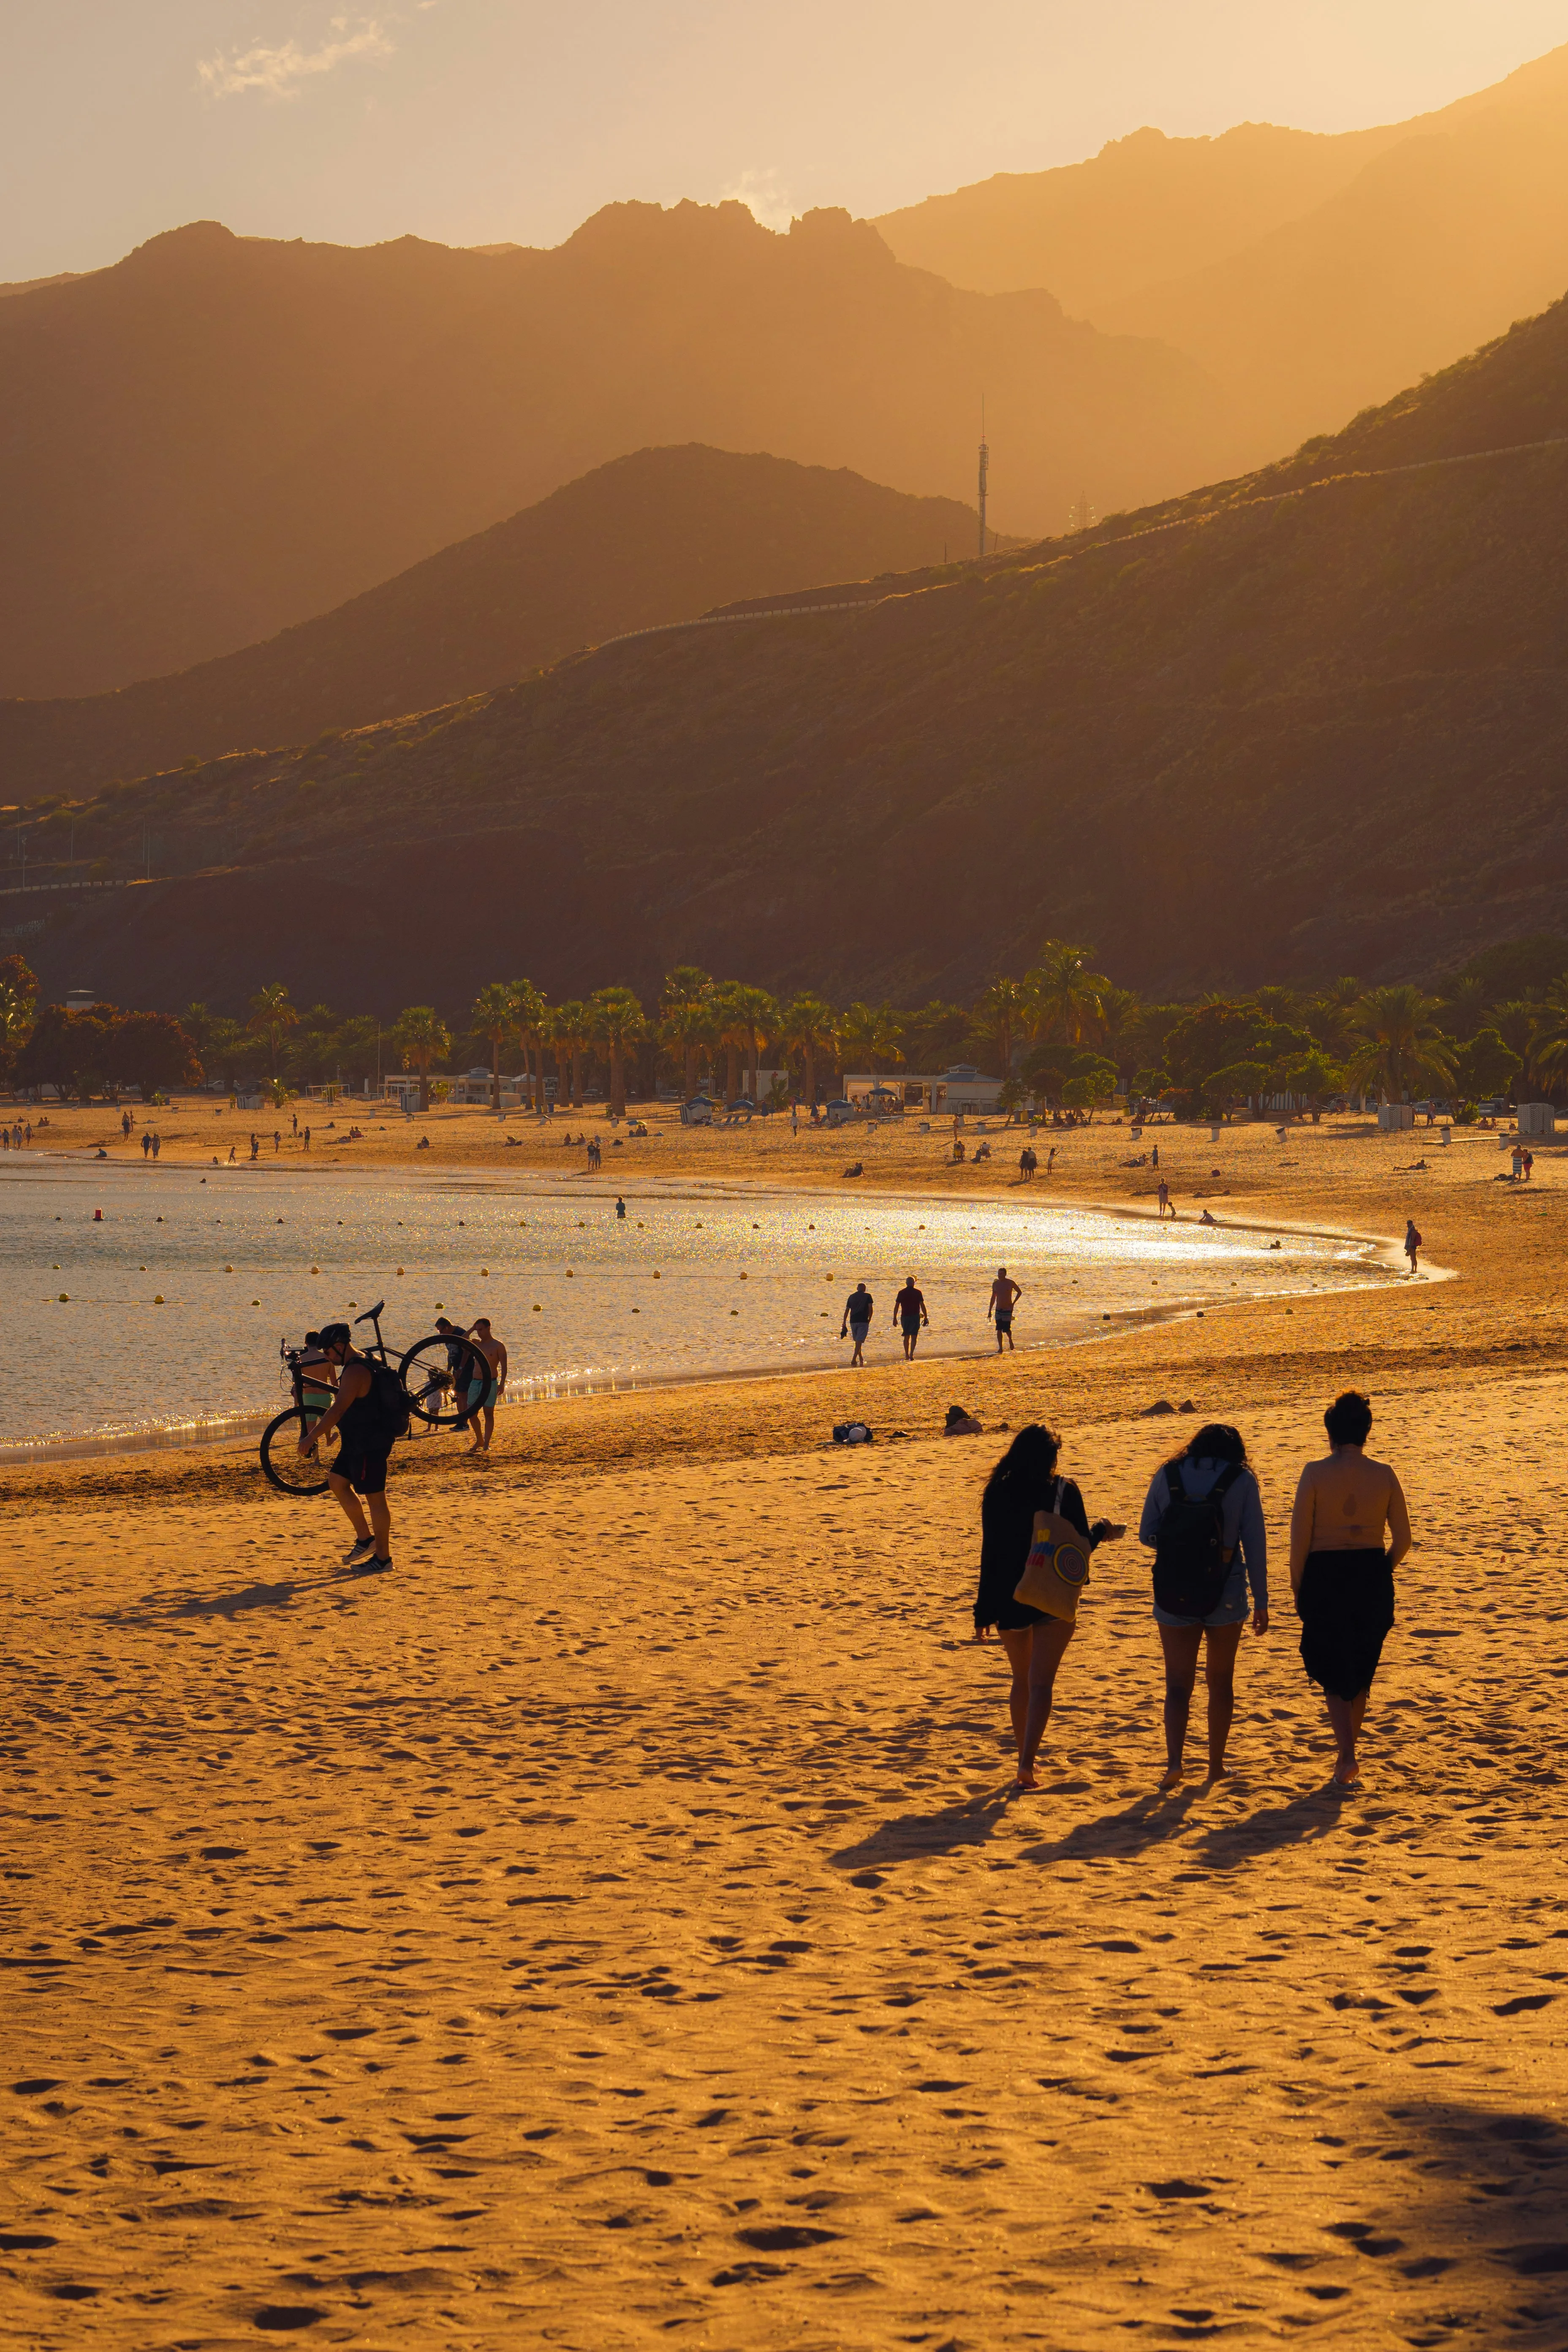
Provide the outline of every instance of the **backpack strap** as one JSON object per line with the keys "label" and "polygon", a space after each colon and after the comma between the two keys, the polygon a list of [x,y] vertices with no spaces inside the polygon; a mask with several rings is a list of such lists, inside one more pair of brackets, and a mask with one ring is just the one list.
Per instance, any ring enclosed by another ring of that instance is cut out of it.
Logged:
{"label": "backpack strap", "polygon": [[1225,1466],[1210,1491],[1211,1496],[1223,1498],[1243,1473],[1246,1465],[1231,1462]]}

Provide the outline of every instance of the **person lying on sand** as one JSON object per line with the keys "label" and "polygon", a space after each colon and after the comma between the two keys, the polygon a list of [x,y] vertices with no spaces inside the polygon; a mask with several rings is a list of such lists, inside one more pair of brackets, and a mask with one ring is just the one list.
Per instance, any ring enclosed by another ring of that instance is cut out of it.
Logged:
{"label": "person lying on sand", "polygon": [[942,1435],[948,1437],[984,1433],[984,1424],[961,1405],[953,1404],[948,1408]]}

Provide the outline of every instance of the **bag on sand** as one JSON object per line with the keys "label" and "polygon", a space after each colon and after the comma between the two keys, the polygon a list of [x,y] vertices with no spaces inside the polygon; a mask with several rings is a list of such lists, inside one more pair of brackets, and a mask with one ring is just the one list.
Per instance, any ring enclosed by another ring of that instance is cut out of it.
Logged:
{"label": "bag on sand", "polygon": [[1086,1538],[1058,1513],[1063,1481],[1059,1477],[1054,1485],[1051,1507],[1036,1512],[1031,1548],[1022,1577],[1015,1590],[1014,1600],[1059,1620],[1075,1623],[1079,1593],[1089,1578],[1089,1545]]}
{"label": "bag on sand", "polygon": [[832,1435],[834,1444],[859,1444],[874,1442],[873,1433],[868,1425],[859,1422],[852,1422],[834,1425]]}
{"label": "bag on sand", "polygon": [[1169,1499],[1157,1528],[1153,1581],[1155,1601],[1169,1614],[1192,1619],[1205,1619],[1218,1606],[1230,1571],[1233,1551],[1224,1541],[1224,1505],[1226,1495],[1243,1471],[1241,1464],[1227,1464],[1207,1494],[1198,1501],[1186,1495],[1179,1463],[1167,1466],[1166,1476]]}

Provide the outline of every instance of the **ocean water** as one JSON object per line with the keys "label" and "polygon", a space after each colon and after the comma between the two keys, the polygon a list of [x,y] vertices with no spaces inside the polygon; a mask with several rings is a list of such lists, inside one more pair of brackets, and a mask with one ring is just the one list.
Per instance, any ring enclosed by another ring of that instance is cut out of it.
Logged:
{"label": "ocean water", "polygon": [[919,1352],[971,1358],[994,1348],[985,1316],[992,1276],[1002,1263],[1024,1287],[1014,1327],[1020,1350],[1097,1336],[1125,1318],[1384,1278],[1367,1244],[1246,1230],[1207,1229],[1054,1205],[1043,1189],[987,1203],[666,1183],[628,1195],[622,1222],[612,1192],[571,1180],[226,1169],[81,1165],[24,1153],[0,1164],[0,1295],[8,1342],[0,1376],[0,1445],[11,1459],[42,1441],[153,1438],[267,1414],[286,1403],[279,1342],[386,1300],[383,1334],[397,1351],[428,1334],[437,1310],[462,1323],[486,1313],[510,1350],[511,1400],[716,1374],[847,1364],[850,1345],[837,1337],[847,1295],[863,1277],[877,1301],[868,1361],[899,1357],[892,1297],[910,1272],[924,1291],[931,1320]]}

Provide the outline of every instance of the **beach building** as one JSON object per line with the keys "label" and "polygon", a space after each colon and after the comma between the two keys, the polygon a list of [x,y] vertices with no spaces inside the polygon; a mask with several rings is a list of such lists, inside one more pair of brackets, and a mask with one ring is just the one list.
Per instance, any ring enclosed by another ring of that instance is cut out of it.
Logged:
{"label": "beach building", "polygon": [[[924,1076],[900,1074],[893,1078],[867,1074],[846,1075],[845,1098],[858,1108],[873,1111],[926,1112],[938,1117],[998,1111],[1003,1079],[980,1072],[974,1065],[952,1065],[942,1073]],[[873,1095],[881,1098],[873,1104]]]}

